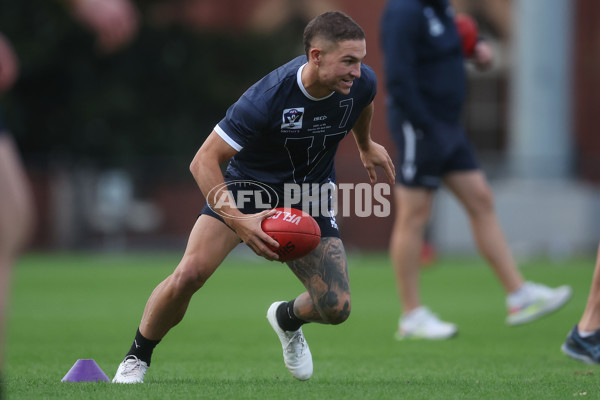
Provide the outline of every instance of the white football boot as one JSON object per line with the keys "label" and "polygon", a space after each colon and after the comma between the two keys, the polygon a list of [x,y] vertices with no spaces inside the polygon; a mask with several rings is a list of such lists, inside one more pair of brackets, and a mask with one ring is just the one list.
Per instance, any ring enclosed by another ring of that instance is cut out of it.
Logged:
{"label": "white football boot", "polygon": [[456,334],[458,330],[455,324],[440,320],[437,315],[433,313],[425,306],[421,306],[400,318],[399,324],[399,328],[395,336],[397,340],[412,339],[441,340],[450,338]]}
{"label": "white football boot", "polygon": [[119,383],[128,384],[143,383],[144,376],[148,368],[148,366],[146,362],[140,360],[135,356],[129,354],[120,365],[111,383]]}
{"label": "white football boot", "polygon": [[568,301],[572,293],[571,286],[565,285],[553,289],[541,284],[530,282],[525,282],[521,288],[515,293],[507,296],[506,302],[508,310],[508,315],[506,321],[507,325],[517,325],[529,322],[539,318],[561,307]]}
{"label": "white football boot", "polygon": [[285,331],[280,328],[276,316],[276,311],[280,304],[286,302],[280,301],[272,304],[267,311],[267,318],[270,324],[277,334],[283,347],[283,354],[285,365],[294,377],[300,380],[307,380],[312,376],[313,370],[312,356],[308,345],[303,335],[301,327],[296,331]]}

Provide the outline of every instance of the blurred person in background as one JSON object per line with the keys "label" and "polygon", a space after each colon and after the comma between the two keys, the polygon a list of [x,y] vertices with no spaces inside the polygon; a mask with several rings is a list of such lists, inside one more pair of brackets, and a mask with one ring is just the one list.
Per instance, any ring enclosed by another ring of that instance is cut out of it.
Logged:
{"label": "blurred person in background", "polygon": [[[516,325],[532,321],[562,306],[571,297],[571,287],[563,286],[553,289],[537,283],[525,282],[509,249],[495,212],[492,191],[476,160],[474,150],[465,133],[460,121],[461,111],[466,95],[466,72],[461,40],[455,22],[455,12],[447,0],[387,0],[381,20],[381,40],[384,56],[384,67],[388,96],[388,126],[397,147],[399,173],[396,177],[395,197],[396,215],[390,242],[390,252],[402,305],[402,312],[396,338],[446,339],[458,333],[456,325],[441,320],[427,307],[421,304],[419,292],[419,257],[436,190],[443,184],[451,191],[466,210],[477,247],[492,268],[507,294],[506,303],[508,311],[507,324]],[[491,65],[493,57],[491,48],[484,40],[477,40],[470,59],[478,69],[486,69]]]}
{"label": "blurred person in background", "polygon": [[109,54],[125,47],[134,39],[139,28],[139,18],[138,11],[134,4],[129,0],[58,0],[64,3],[71,16],[89,30],[95,35],[97,48],[105,54]]}
{"label": "blurred person in background", "polygon": [[[25,246],[34,226],[34,208],[28,180],[15,143],[3,121],[2,113],[0,109],[0,369],[3,361],[4,325],[11,271],[18,256]],[[138,28],[137,10],[129,0],[61,0],[71,15],[95,35],[98,49],[105,54],[113,53],[126,45],[133,39]],[[18,58],[7,38],[0,34],[0,94],[5,92],[16,82],[18,75]]]}
{"label": "blurred person in background", "polygon": [[564,343],[562,344],[561,349],[566,355],[580,361],[590,364],[600,364],[600,245],[598,248],[596,262],[591,285],[586,305],[582,316],[578,323],[572,329],[568,334]]}
{"label": "blurred person in background", "polygon": [[[16,258],[25,245],[31,232],[34,218],[33,205],[29,186],[26,175],[17,150],[16,145],[3,121],[2,111],[0,109],[0,369],[3,362],[4,324],[8,295],[10,277]],[[7,39],[0,32],[0,95],[8,90],[14,83],[18,76],[18,64],[16,55]]]}
{"label": "blurred person in background", "polygon": [[314,17],[326,11],[336,9],[339,0],[216,0],[175,0],[167,2],[158,2],[150,6],[149,19],[159,25],[178,23],[196,30],[209,30],[233,32],[241,28],[247,32],[269,35],[276,34],[289,25],[301,24],[302,28]]}
{"label": "blurred person in background", "polygon": [[489,28],[493,31],[494,36],[506,41],[510,39],[512,29],[511,25],[512,21],[512,6],[513,0],[451,0],[452,4],[457,11],[466,13],[472,16],[475,16],[478,21],[484,21]]}

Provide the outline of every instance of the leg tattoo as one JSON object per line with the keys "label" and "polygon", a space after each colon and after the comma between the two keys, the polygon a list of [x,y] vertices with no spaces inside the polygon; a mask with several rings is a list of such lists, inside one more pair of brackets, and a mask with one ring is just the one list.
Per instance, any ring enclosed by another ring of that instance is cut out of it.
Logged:
{"label": "leg tattoo", "polygon": [[340,323],[346,320],[350,313],[350,290],[346,257],[342,242],[339,238],[327,237],[322,239],[318,247],[308,255],[300,259],[288,262],[289,267],[305,286],[308,292],[307,296],[300,295],[296,303],[297,309],[300,313],[299,317],[305,320],[334,324]]}

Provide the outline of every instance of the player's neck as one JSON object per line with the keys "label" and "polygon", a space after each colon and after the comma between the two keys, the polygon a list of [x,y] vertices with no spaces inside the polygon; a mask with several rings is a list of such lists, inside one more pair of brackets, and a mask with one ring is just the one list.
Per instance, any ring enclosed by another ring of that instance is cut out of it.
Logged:
{"label": "player's neck", "polygon": [[301,81],[307,93],[313,97],[318,99],[323,98],[329,96],[332,92],[330,88],[323,86],[320,82],[318,76],[318,70],[314,65],[309,62],[304,67],[301,74]]}

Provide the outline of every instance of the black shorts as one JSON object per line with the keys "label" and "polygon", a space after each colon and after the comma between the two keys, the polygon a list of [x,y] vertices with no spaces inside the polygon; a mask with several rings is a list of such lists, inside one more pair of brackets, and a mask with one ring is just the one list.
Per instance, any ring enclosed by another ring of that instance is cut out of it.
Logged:
{"label": "black shorts", "polygon": [[397,157],[396,164],[399,172],[396,176],[396,182],[411,187],[423,187],[435,189],[441,185],[443,176],[452,172],[475,170],[479,169],[474,150],[466,135],[465,131],[460,125],[436,124],[435,128],[428,132],[422,132],[415,130],[410,122],[400,119],[393,121],[391,116],[390,123],[392,130],[392,135],[397,147]]}
{"label": "black shorts", "polygon": [[[250,188],[263,187],[261,183],[250,181],[238,180],[226,177],[226,183],[230,193],[234,199],[243,198],[243,201],[236,203],[237,208],[244,214],[255,214],[270,209],[284,206],[281,202],[276,201],[277,196],[271,196],[267,193],[263,191],[259,191],[259,197],[255,197],[254,195],[238,196],[242,191],[250,192]],[[321,237],[332,237],[341,238],[335,217],[332,212],[328,212],[329,216],[320,214],[313,217],[319,226],[321,231]],[[200,215],[209,215],[225,223],[223,219],[207,202],[201,211]],[[302,209],[302,206],[297,207],[292,204],[292,208]]]}

